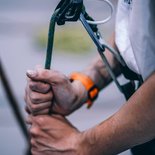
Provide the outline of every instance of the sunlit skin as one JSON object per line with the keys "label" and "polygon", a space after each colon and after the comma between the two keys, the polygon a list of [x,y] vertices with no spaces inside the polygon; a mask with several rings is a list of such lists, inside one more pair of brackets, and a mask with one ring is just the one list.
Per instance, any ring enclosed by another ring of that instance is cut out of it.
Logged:
{"label": "sunlit skin", "polygon": [[[155,72],[152,73],[144,83],[128,101],[112,116],[98,125],[94,126],[94,127],[83,132],[78,131],[74,126],[65,119],[65,116],[71,113],[87,101],[87,93],[83,85],[78,80],[71,83],[68,77],[59,72],[51,70],[45,70],[40,67],[35,70],[27,72],[28,79],[25,96],[26,106],[26,110],[28,113],[27,123],[31,125],[30,129],[32,152],[33,155],[105,155],[110,155],[119,153],[136,145],[141,144],[155,138],[155,114]],[[97,86],[101,89],[108,85],[112,80],[101,60],[98,56],[83,72],[89,76],[94,81]],[[120,75],[120,70],[118,62],[114,58],[107,50],[106,52],[107,57],[116,75]],[[114,40],[112,37],[110,44],[115,48]],[[50,111],[53,115],[48,115]]]}

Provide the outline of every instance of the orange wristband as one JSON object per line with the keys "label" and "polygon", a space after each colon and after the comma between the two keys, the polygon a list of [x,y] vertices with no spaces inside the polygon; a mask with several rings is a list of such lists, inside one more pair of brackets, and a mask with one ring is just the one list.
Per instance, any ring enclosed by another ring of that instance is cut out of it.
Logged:
{"label": "orange wristband", "polygon": [[81,81],[81,82],[84,86],[88,92],[88,97],[89,99],[87,101],[87,106],[89,109],[92,105],[94,100],[97,98],[99,90],[92,80],[86,75],[82,73],[77,72],[73,72],[70,76],[70,80],[72,81],[77,80]]}

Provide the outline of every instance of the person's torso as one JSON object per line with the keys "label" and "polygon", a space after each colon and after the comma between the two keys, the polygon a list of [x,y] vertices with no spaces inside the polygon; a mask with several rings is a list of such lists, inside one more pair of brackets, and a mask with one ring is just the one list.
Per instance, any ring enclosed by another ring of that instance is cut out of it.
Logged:
{"label": "person's torso", "polygon": [[155,38],[155,21],[154,16],[155,18],[155,12],[151,5],[155,5],[155,3],[150,0],[119,0],[118,4],[117,17],[116,15],[115,41],[118,48],[128,67],[133,71],[137,73],[142,75],[144,79],[147,78],[152,71],[155,70],[155,42],[154,44]]}

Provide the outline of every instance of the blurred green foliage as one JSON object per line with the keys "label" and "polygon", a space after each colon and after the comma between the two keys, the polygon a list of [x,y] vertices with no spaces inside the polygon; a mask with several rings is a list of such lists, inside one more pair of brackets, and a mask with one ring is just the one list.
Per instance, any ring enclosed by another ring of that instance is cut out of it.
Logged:
{"label": "blurred green foliage", "polygon": [[[77,53],[88,52],[93,49],[93,43],[87,33],[83,28],[81,25],[77,25],[71,24],[73,25],[67,25],[59,27],[56,28],[54,42],[54,49],[58,51],[65,52],[70,52]],[[39,32],[35,38],[35,41],[40,48],[46,48],[47,42],[47,33],[48,33],[46,29],[44,28],[42,28]]]}

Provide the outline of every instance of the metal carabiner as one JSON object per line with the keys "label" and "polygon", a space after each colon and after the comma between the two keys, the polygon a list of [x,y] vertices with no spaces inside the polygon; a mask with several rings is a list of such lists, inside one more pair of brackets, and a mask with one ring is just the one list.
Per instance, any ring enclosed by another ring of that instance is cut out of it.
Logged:
{"label": "metal carabiner", "polygon": [[104,54],[105,49],[107,48],[116,58],[124,67],[125,65],[125,63],[119,54],[113,49],[109,46],[105,44],[101,43],[100,38],[101,40],[101,35],[98,33],[97,32],[95,36],[95,34],[88,23],[83,14],[82,12],[80,15],[80,20],[83,25],[91,38],[96,46],[101,57],[103,61],[104,62],[107,69],[112,78],[116,84],[119,90],[123,93],[124,93],[124,91],[122,87],[118,81],[112,70],[112,69],[107,59]]}
{"label": "metal carabiner", "polygon": [[76,21],[78,20],[83,7],[83,0],[61,0],[59,4],[57,6],[55,10],[58,10],[59,9],[57,16],[57,24],[60,25],[64,25],[66,21]]}

